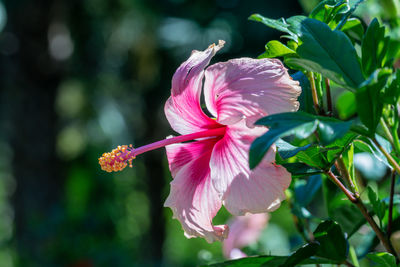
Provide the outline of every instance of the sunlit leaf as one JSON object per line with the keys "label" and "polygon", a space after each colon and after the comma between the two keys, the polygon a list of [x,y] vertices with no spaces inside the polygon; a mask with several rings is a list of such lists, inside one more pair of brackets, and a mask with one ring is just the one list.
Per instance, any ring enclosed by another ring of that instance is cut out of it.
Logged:
{"label": "sunlit leaf", "polygon": [[375,17],[371,22],[366,32],[362,41],[362,65],[363,71],[366,76],[370,76],[376,69],[381,68],[385,65],[385,57],[388,47],[389,41],[389,37],[385,36],[385,27],[381,25]]}
{"label": "sunlit leaf", "polygon": [[301,22],[301,26],[300,39],[302,43],[298,48],[296,52],[302,58],[289,58],[284,61],[291,65],[296,65],[309,71],[320,73],[338,83],[356,89],[364,80],[356,51],[348,37],[343,32],[336,30],[332,31],[327,24],[314,19],[306,19]]}
{"label": "sunlit leaf", "polygon": [[272,40],[266,44],[265,49],[266,51],[257,58],[270,58],[281,57],[283,56],[296,54],[297,53],[280,42],[275,40]]}
{"label": "sunlit leaf", "polygon": [[376,253],[371,253],[367,254],[367,257],[371,260],[377,264],[382,267],[397,267],[396,263],[396,259],[392,254],[384,252],[380,252]]}

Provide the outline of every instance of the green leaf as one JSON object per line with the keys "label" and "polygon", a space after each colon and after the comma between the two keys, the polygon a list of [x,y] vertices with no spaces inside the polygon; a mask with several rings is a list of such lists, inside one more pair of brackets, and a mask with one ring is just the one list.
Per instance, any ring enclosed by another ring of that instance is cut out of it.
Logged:
{"label": "green leaf", "polygon": [[306,138],[318,129],[321,141],[324,144],[328,144],[343,136],[350,128],[352,122],[344,122],[333,118],[317,116],[303,112],[289,112],[287,113],[274,114],[263,118],[257,121],[256,124],[259,125],[269,126],[269,131],[260,137],[255,139],[250,148],[249,159],[250,168],[255,168],[262,159],[272,144],[280,138],[295,134],[300,138]]}
{"label": "green leaf", "polygon": [[310,145],[307,145],[302,147],[298,147],[294,146],[287,142],[281,139],[278,139],[275,143],[278,149],[278,152],[282,159],[286,159],[290,158],[294,156],[299,152],[307,149]]}
{"label": "green leaf", "polygon": [[[262,266],[275,267],[287,266],[289,265],[284,265],[290,256],[258,256],[256,257],[250,257],[227,261],[225,262],[208,265],[206,266],[217,267],[240,267],[244,266],[249,267],[258,267]],[[306,259],[301,262],[303,264],[326,264],[333,263],[330,259],[324,259],[313,258],[309,259]]]}
{"label": "green leaf", "polygon": [[[385,58],[386,65],[384,66],[391,67],[392,67],[394,61],[398,59],[400,56],[400,40],[396,39],[399,37],[395,36],[391,36],[389,42],[387,52]],[[393,33],[392,31],[392,35],[396,35]]]}
{"label": "green leaf", "polygon": [[362,41],[364,33],[364,29],[363,25],[359,19],[357,18],[349,18],[342,28],[341,30],[346,33],[349,37],[358,41]]}
{"label": "green leaf", "polygon": [[343,137],[339,138],[332,143],[327,146],[326,148],[328,148],[327,154],[327,158],[329,162],[333,163],[336,159],[339,156],[343,153],[358,135],[352,132],[346,133]]}
{"label": "green leaf", "polygon": [[354,143],[356,153],[362,152],[366,152],[372,154],[373,157],[384,164],[391,169],[391,165],[388,163],[387,159],[379,149],[372,143],[370,139],[366,138],[363,138],[359,137]]}
{"label": "green leaf", "polygon": [[331,121],[325,120],[327,121],[322,121],[320,120],[318,125],[318,129],[320,140],[323,145],[327,145],[340,138],[346,134],[349,130],[351,126],[353,123],[353,121],[338,121],[340,120]]}
{"label": "green leaf", "polygon": [[383,96],[383,102],[389,104],[396,105],[400,98],[400,71],[396,71],[396,73],[392,74],[389,79],[388,82],[388,86],[386,87],[385,88]]}
{"label": "green leaf", "polygon": [[269,27],[289,34],[288,38],[293,40],[297,42],[298,38],[296,33],[292,32],[289,28],[290,25],[282,18],[278,20],[274,19],[267,18],[259,14],[254,14],[249,17],[249,20],[260,22]]}
{"label": "green leaf", "polygon": [[297,53],[280,42],[275,40],[271,40],[273,41],[268,42],[265,47],[266,51],[257,58],[270,58],[281,57],[283,56],[296,54]]}
{"label": "green leaf", "polygon": [[320,246],[316,255],[317,256],[333,260],[339,263],[343,262],[346,258],[348,253],[348,244],[346,239],[340,227],[336,222],[332,221],[325,221],[320,224],[314,232],[315,241],[319,242]]}
{"label": "green leaf", "polygon": [[352,182],[355,187],[355,190],[358,191],[356,177],[355,177],[354,158],[354,146],[352,142],[349,146],[349,148],[344,151],[341,155],[342,155],[342,159],[345,166]]}
{"label": "green leaf", "polygon": [[397,267],[395,258],[392,254],[385,252],[379,252],[377,253],[371,253],[367,254],[367,257],[371,260],[377,264],[381,267]]}
{"label": "green leaf", "polygon": [[347,2],[343,1],[339,1],[330,0],[326,1],[323,1],[315,7],[313,11],[311,12],[309,17],[324,22],[329,25],[332,29],[334,29],[340,21],[343,16],[350,8]]}
{"label": "green leaf", "polygon": [[380,227],[382,227],[382,221],[385,215],[386,211],[386,204],[382,201],[379,198],[372,188],[369,185],[368,188],[368,197],[373,209],[373,210],[378,217],[378,219],[379,217]]}
{"label": "green leaf", "polygon": [[286,136],[293,134],[295,132],[305,138],[314,132],[317,126],[317,123],[314,118],[310,115],[306,113],[292,113],[287,113],[276,114],[263,118],[255,123],[259,125],[271,126],[267,133],[255,139],[251,146],[250,150],[249,159],[250,168],[255,168],[262,159],[272,144],[280,138]]}
{"label": "green leaf", "polygon": [[382,113],[383,109],[383,105],[380,97],[381,91],[385,86],[388,80],[391,71],[386,69],[379,69],[374,72],[369,78],[368,80],[363,83],[356,93],[356,106],[359,117],[361,121],[368,129],[368,134],[373,135],[380,120]]}
{"label": "green leaf", "polygon": [[296,265],[301,263],[305,260],[316,254],[320,246],[318,243],[308,243],[300,248],[287,259],[281,266],[283,267],[292,266],[296,266]]}
{"label": "green leaf", "polygon": [[343,91],[338,97],[336,101],[336,108],[338,112],[339,117],[344,120],[349,118],[351,117],[357,112],[355,99],[355,95],[353,92],[347,91]]}
{"label": "green leaf", "polygon": [[330,164],[327,159],[323,152],[327,151],[323,148],[316,146],[313,147],[311,147],[304,151],[299,152],[297,155],[297,159],[310,166],[325,170],[326,169],[330,167]]}
{"label": "green leaf", "polygon": [[375,17],[371,22],[366,32],[362,41],[362,45],[361,49],[362,53],[362,63],[363,71],[366,76],[370,76],[376,69],[381,68],[385,65],[384,59],[388,48],[389,42],[389,37],[385,37],[385,27],[381,25]]}
{"label": "green leaf", "polygon": [[[314,19],[306,19],[301,22],[300,40],[303,42],[298,48],[296,52],[302,59],[290,58],[284,61],[291,65],[297,65],[306,70],[319,73],[331,79],[337,83],[342,85],[346,85],[351,88],[357,88],[364,80],[358,60],[357,54],[350,40],[343,32],[336,30],[332,31],[327,24]],[[344,78],[344,84],[342,80]]]}
{"label": "green leaf", "polygon": [[322,173],[323,171],[317,168],[314,168],[307,165],[303,163],[297,162],[299,163],[285,163],[281,165],[286,168],[287,171],[291,173],[292,177],[294,178],[318,174]]}
{"label": "green leaf", "polygon": [[343,229],[343,231],[347,233],[350,238],[361,226],[365,224],[366,221],[360,210],[353,205],[349,204],[348,201],[344,202],[342,200],[342,205],[331,207],[331,212],[330,214],[331,218],[338,222]]}

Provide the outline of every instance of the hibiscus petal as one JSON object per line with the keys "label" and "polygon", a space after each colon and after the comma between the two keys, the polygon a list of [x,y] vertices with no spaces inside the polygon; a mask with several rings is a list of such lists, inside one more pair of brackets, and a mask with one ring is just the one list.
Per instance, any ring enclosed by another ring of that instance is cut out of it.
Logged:
{"label": "hibiscus petal", "polygon": [[166,116],[173,129],[180,134],[187,134],[211,128],[219,127],[219,124],[214,120],[205,115],[200,106],[200,98],[202,87],[202,82],[204,75],[204,69],[209,63],[214,54],[223,47],[224,42],[220,41],[218,45],[212,45],[207,49],[203,51],[193,51],[191,56],[178,68],[173,77],[172,82],[171,96],[167,101],[164,108]]}
{"label": "hibiscus petal", "polygon": [[202,140],[191,143],[170,145],[166,147],[171,171],[174,179],[171,183],[171,191],[164,205],[169,207],[173,210],[174,217],[180,221],[187,237],[203,237],[210,243],[217,240],[222,240],[228,235],[228,227],[224,225],[213,226],[212,220],[222,205],[221,200],[213,186],[211,181],[209,163],[213,147],[216,141],[217,140]]}
{"label": "hibiscus petal", "polygon": [[[219,194],[222,196],[223,202],[228,211],[235,215],[243,215],[247,212],[254,213],[258,213],[271,211],[279,207],[280,203],[285,197],[284,192],[290,184],[291,176],[284,168],[275,164],[274,159],[275,155],[274,148],[270,149],[264,159],[254,170],[250,170],[248,163],[248,153],[250,145],[255,138],[260,135],[260,131],[260,127],[248,128],[243,120],[235,124],[228,126],[225,135],[214,147],[210,162],[211,175],[214,186]],[[261,130],[266,131],[266,128]]]}
{"label": "hibiscus petal", "polygon": [[265,213],[261,213],[257,214],[247,214],[244,216],[239,216],[235,217],[228,222],[229,228],[229,234],[228,238],[224,240],[223,245],[223,252],[225,257],[232,259],[238,258],[247,256],[240,249],[257,241],[260,236],[262,231],[266,226],[269,218],[269,214]]}
{"label": "hibiscus petal", "polygon": [[259,118],[270,114],[293,111],[297,111],[299,106],[297,99],[301,92],[301,88],[298,82],[293,80],[288,74],[286,69],[278,59],[262,59],[240,58],[224,62],[215,64],[207,68],[205,75],[204,92],[206,104],[209,111],[216,117],[218,122],[227,125],[233,124],[243,118],[249,119],[248,125],[252,125],[254,121]]}

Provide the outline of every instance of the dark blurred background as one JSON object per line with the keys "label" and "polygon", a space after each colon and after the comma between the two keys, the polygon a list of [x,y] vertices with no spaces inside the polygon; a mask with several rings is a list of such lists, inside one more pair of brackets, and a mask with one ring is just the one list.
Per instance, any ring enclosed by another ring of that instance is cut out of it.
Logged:
{"label": "dark blurred background", "polygon": [[[226,41],[225,48],[215,57],[214,62],[237,57],[255,57],[263,52],[266,41],[279,38],[279,33],[246,18],[253,13],[275,18],[307,13],[316,1],[287,0],[283,1],[207,0],[172,0],[166,1],[122,0],[1,0],[0,6],[0,266],[191,266],[222,260],[221,243],[209,245],[202,239],[186,239],[178,221],[171,219],[172,213],[162,205],[169,191],[170,174],[168,170],[164,149],[145,154],[134,161],[134,167],[115,174],[101,172],[97,157],[120,144],[139,146],[162,139],[173,133],[163,113],[163,106],[170,93],[171,78],[176,69],[190,54],[193,49],[202,50],[221,39]],[[280,225],[286,232],[293,230],[289,222]],[[226,211],[217,220],[226,221]]]}

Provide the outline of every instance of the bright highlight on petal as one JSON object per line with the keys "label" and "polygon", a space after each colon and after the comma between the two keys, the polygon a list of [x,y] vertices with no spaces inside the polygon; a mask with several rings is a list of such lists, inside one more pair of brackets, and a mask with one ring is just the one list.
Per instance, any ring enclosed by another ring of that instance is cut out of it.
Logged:
{"label": "bright highlight on petal", "polygon": [[[104,153],[99,162],[104,171],[119,171],[132,164],[132,159],[145,152],[162,147],[166,147],[169,166],[173,179],[170,193],[165,203],[173,212],[173,216],[180,221],[187,237],[203,237],[209,242],[226,239],[229,230],[227,225],[213,225],[213,219],[223,204],[233,215],[243,215],[247,213],[263,213],[278,208],[291,181],[291,177],[284,167],[275,164],[275,147],[271,148],[257,168],[250,170],[248,160],[249,148],[254,139],[266,132],[266,128],[254,125],[255,121],[264,116],[275,113],[297,111],[299,104],[297,100],[301,90],[298,82],[292,80],[281,62],[276,59],[260,59],[242,58],[216,64],[205,69],[214,55],[223,47],[224,42],[220,41],[218,45],[212,45],[203,51],[194,51],[188,59],[182,63],[173,76],[171,94],[164,107],[167,119],[174,130],[182,135],[163,140],[135,149],[125,146],[121,146],[109,153]],[[216,119],[208,117],[201,107],[202,90],[208,110]]]}

